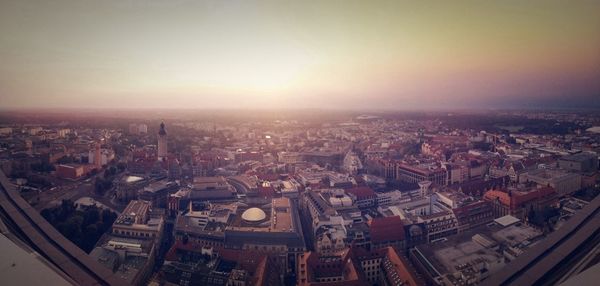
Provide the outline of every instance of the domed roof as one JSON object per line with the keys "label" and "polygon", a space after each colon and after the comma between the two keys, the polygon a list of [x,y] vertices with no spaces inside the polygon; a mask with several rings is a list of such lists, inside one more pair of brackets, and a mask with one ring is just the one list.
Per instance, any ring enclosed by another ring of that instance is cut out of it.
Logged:
{"label": "domed roof", "polygon": [[259,222],[265,219],[266,218],[266,214],[263,210],[259,208],[253,207],[254,208],[250,208],[243,212],[242,217],[242,219],[248,222]]}

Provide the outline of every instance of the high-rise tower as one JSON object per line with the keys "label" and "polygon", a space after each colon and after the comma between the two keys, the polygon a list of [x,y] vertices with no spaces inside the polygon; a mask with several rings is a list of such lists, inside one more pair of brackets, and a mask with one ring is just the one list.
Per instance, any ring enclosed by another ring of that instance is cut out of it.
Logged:
{"label": "high-rise tower", "polygon": [[100,149],[101,147],[99,142],[96,142],[95,147],[94,158],[94,164],[97,169],[101,169],[102,165],[101,149]]}
{"label": "high-rise tower", "polygon": [[161,122],[160,127],[158,134],[158,160],[163,161],[167,159],[167,133],[165,129],[165,125],[164,122]]}

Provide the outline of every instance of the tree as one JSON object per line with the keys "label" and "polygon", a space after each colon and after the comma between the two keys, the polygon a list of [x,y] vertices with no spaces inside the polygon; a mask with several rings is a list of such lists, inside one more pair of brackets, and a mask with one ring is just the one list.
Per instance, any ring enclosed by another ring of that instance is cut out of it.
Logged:
{"label": "tree", "polygon": [[76,215],[69,218],[64,225],[64,230],[63,235],[74,243],[80,246],[81,244],[82,238],[82,234],[81,225],[83,221],[83,217],[79,215]]}
{"label": "tree", "polygon": [[89,207],[85,210],[84,215],[83,227],[86,227],[91,224],[95,224],[100,218],[100,213],[98,208],[94,205]]}
{"label": "tree", "polygon": [[117,216],[117,214],[109,210],[105,209],[102,212],[102,222],[107,225],[112,225],[112,223],[116,220]]}
{"label": "tree", "polygon": [[127,165],[124,163],[122,162],[120,162],[117,164],[117,168],[119,172],[122,172],[126,170]]}
{"label": "tree", "polygon": [[84,210],[78,210],[76,205],[71,200],[64,200],[61,205],[50,209],[46,209],[41,212],[42,216],[48,220],[60,232],[68,239],[85,251],[90,252],[93,248],[98,240],[110,227],[117,217],[117,214],[109,210],[101,210],[95,206],[86,207]]}
{"label": "tree", "polygon": [[51,209],[45,209],[41,211],[41,214],[50,224],[54,224],[55,219],[54,214]]}
{"label": "tree", "polygon": [[[94,183],[95,192],[101,195],[103,195],[106,190],[110,189],[113,185],[113,184],[112,180],[106,179],[104,179],[97,177]],[[106,171],[105,174],[106,176]]]}
{"label": "tree", "polygon": [[91,224],[87,226],[86,226],[83,232],[81,247],[84,251],[89,253],[94,247],[96,243],[102,234],[103,233],[98,233],[98,230],[96,224]]}

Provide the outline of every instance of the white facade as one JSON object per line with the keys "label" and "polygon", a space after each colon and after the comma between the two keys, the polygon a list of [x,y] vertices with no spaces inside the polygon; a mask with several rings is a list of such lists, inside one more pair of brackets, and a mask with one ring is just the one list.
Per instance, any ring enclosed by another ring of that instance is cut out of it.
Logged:
{"label": "white facade", "polygon": [[377,205],[382,206],[386,206],[398,204],[402,201],[402,193],[398,190],[394,190],[394,191],[382,193],[377,193]]}
{"label": "white facade", "polygon": [[2,127],[4,128],[0,128],[0,135],[8,135],[12,133],[13,132],[12,128],[8,127]]}
{"label": "white facade", "polygon": [[358,157],[354,152],[350,151],[345,155],[343,162],[343,169],[349,173],[354,175],[356,174],[363,169],[363,167],[362,163]]}
{"label": "white facade", "polygon": [[[115,158],[115,154],[113,150],[107,149],[101,149],[100,154],[100,162],[102,166],[106,165]],[[88,162],[91,163],[96,162],[95,159],[95,150],[90,150],[88,153]]]}

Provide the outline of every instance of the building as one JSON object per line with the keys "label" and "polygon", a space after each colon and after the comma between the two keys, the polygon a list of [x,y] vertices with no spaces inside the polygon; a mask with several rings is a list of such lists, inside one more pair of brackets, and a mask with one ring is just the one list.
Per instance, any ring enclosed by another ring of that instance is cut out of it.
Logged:
{"label": "building", "polygon": [[115,221],[112,227],[112,234],[132,238],[156,238],[160,239],[162,236],[164,222],[162,216],[158,215],[152,215],[152,207],[150,202],[141,200],[132,200],[121,214]]}
{"label": "building", "polygon": [[120,178],[116,186],[116,195],[118,200],[122,202],[128,202],[134,199],[138,199],[138,191],[140,190],[150,182],[143,177],[128,175],[129,176],[124,176]]}
{"label": "building", "polygon": [[192,208],[187,214],[178,216],[175,225],[175,231],[176,243],[169,252],[177,253],[183,251],[190,252],[189,245],[193,245],[198,252],[202,247],[212,247],[217,254],[232,253],[255,252],[268,255],[278,267],[286,272],[295,269],[298,256],[305,251],[304,239],[296,204],[288,198],[275,198],[261,204],[248,204],[239,202],[227,203],[217,203],[201,206],[196,210]]}
{"label": "building", "polygon": [[198,177],[194,178],[192,185],[191,191],[189,193],[188,199],[193,200],[215,200],[230,199],[235,197],[236,192],[233,186],[230,185],[224,177],[220,176],[218,177]]}
{"label": "building", "polygon": [[435,201],[435,205],[443,209],[451,211],[455,216],[458,223],[458,232],[460,233],[475,227],[489,223],[494,219],[494,215],[490,201],[477,200],[472,197],[460,192],[444,192],[438,192],[434,195]]}
{"label": "building", "polygon": [[342,168],[342,169],[348,173],[355,175],[362,171],[363,169],[363,165],[358,155],[351,151],[349,151],[345,156],[343,161]]}
{"label": "building", "polygon": [[[243,286],[257,285],[258,286],[281,285],[283,274],[280,269],[275,266],[271,258],[263,254],[255,252],[223,253],[219,254],[214,252],[212,248],[203,246],[199,252],[188,251],[187,255],[173,256],[168,254],[166,260],[158,274],[154,278],[149,285],[214,285]],[[190,243],[189,247],[194,247]],[[202,264],[202,268],[197,266]]]}
{"label": "building", "polygon": [[558,194],[561,196],[570,194],[581,189],[582,183],[581,181],[582,179],[581,175],[574,173],[568,173],[560,170],[540,169],[530,171],[522,175],[521,181],[526,182],[534,182],[541,186],[548,186],[554,188]]}
{"label": "building", "polygon": [[362,208],[374,207],[377,201],[377,196],[375,192],[371,188],[367,187],[357,187],[351,188],[346,190],[346,193],[350,195],[357,207]]}
{"label": "building", "polygon": [[262,162],[265,155],[261,152],[252,151],[248,151],[248,152],[243,151],[241,152],[235,152],[234,157],[236,162],[255,161]]}
{"label": "building", "polygon": [[102,168],[102,166],[106,165],[115,158],[115,152],[111,149],[106,149],[100,148],[100,144],[96,143],[93,150],[90,150],[88,154],[88,162],[93,165],[98,169]]}
{"label": "building", "polygon": [[159,161],[164,161],[166,160],[168,156],[167,141],[167,133],[166,131],[164,122],[161,122],[160,127],[158,134],[158,145],[157,156]]}
{"label": "building", "polygon": [[562,169],[585,173],[589,172],[593,172],[598,170],[598,165],[599,163],[597,154],[586,152],[576,154],[562,157],[558,160],[558,166]]}
{"label": "building", "polygon": [[179,190],[179,186],[174,182],[169,182],[165,180],[155,182],[151,183],[142,189],[138,191],[138,198],[141,200],[149,201],[153,207],[163,208],[167,208],[169,195],[173,194]]}
{"label": "building", "polygon": [[76,180],[80,178],[85,175],[85,169],[83,165],[69,164],[61,164],[56,166],[56,175],[60,178],[72,180]]}
{"label": "building", "polygon": [[279,152],[278,155],[278,161],[282,163],[288,164],[292,164],[297,163],[302,161],[303,159],[301,154],[297,152]]}
{"label": "building", "polygon": [[101,151],[101,147],[99,143],[96,143],[95,146],[94,152],[89,154],[93,156],[88,156],[88,160],[89,162],[93,162],[96,169],[100,170],[104,164],[102,164]]}
{"label": "building", "polygon": [[145,124],[139,124],[138,127],[138,132],[141,134],[146,134],[148,131],[148,126]]}
{"label": "building", "polygon": [[458,221],[458,232],[461,233],[473,228],[490,223],[494,218],[494,214],[491,203],[487,201],[480,200],[463,204],[451,210]]}
{"label": "building", "polygon": [[409,250],[409,256],[414,265],[424,277],[428,284],[437,285],[476,285],[483,281],[506,266],[506,262],[514,259],[543,237],[542,232],[526,225],[510,219],[512,223],[506,224],[495,222],[484,225],[435,243],[417,246]]}
{"label": "building", "polygon": [[140,200],[135,200],[130,202],[121,214],[114,222],[111,233],[103,235],[90,254],[91,258],[95,260],[114,273],[121,279],[124,284],[133,285],[145,285],[152,272],[156,260],[156,256],[162,243],[164,223],[164,212],[152,208],[149,202]]}
{"label": "building", "polygon": [[443,211],[421,216],[417,218],[417,223],[422,223],[426,226],[427,232],[427,240],[430,242],[436,241],[458,233],[458,223],[456,218],[451,211]]}
{"label": "building", "polygon": [[532,209],[536,211],[540,210],[547,206],[549,206],[557,201],[557,192],[551,187],[539,187],[528,190],[504,189],[496,189],[486,192],[484,196],[484,200],[488,201],[492,204],[492,208],[495,218],[510,215],[525,220],[529,210]]}
{"label": "building", "polygon": [[599,267],[597,250],[599,246],[600,231],[600,197],[596,197],[586,206],[569,219],[568,224],[549,234],[545,239],[534,245],[523,255],[518,257],[505,267],[485,281],[482,285],[504,286],[509,285],[593,285],[597,284]]}
{"label": "building", "polygon": [[419,166],[414,166],[403,163],[398,163],[396,166],[396,178],[402,181],[413,183],[418,183],[422,181],[429,181],[437,185],[447,185],[447,171],[444,169],[439,167]]}
{"label": "building", "polygon": [[403,194],[399,190],[395,190],[393,191],[381,193],[377,193],[377,197],[376,202],[378,206],[386,206],[395,205],[400,203],[402,198],[403,198]]}
{"label": "building", "polygon": [[373,218],[368,223],[370,229],[371,245],[372,249],[384,248],[390,246],[396,249],[404,249],[405,245],[405,239],[404,226],[400,217],[398,216],[388,216],[390,217]]}
{"label": "building", "polygon": [[133,123],[129,124],[129,133],[133,135],[144,134],[146,134],[148,131],[148,126],[145,124],[140,124]]}
{"label": "building", "polygon": [[359,274],[359,270],[356,265],[352,262],[351,257],[350,249],[346,249],[335,254],[327,255],[321,255],[315,252],[307,252],[300,255],[297,273],[297,285],[303,286],[304,285],[364,285],[366,282],[363,276]]}
{"label": "building", "polygon": [[228,225],[225,231],[225,248],[236,250],[248,250],[261,251],[276,259],[277,263],[283,267],[288,272],[295,268],[299,255],[306,250],[298,213],[297,205],[288,198],[273,198],[270,203],[259,207],[253,207],[245,209],[242,207],[238,208],[238,213]]}
{"label": "building", "polygon": [[412,286],[425,285],[424,281],[416,272],[410,262],[396,251],[393,247],[388,247],[372,250],[368,250],[363,248],[355,247],[345,249],[332,254],[324,254],[313,252],[306,252],[301,255],[299,264],[297,270],[297,285],[376,285]]}
{"label": "building", "polygon": [[0,127],[0,135],[9,135],[13,133],[13,129],[9,127]]}

